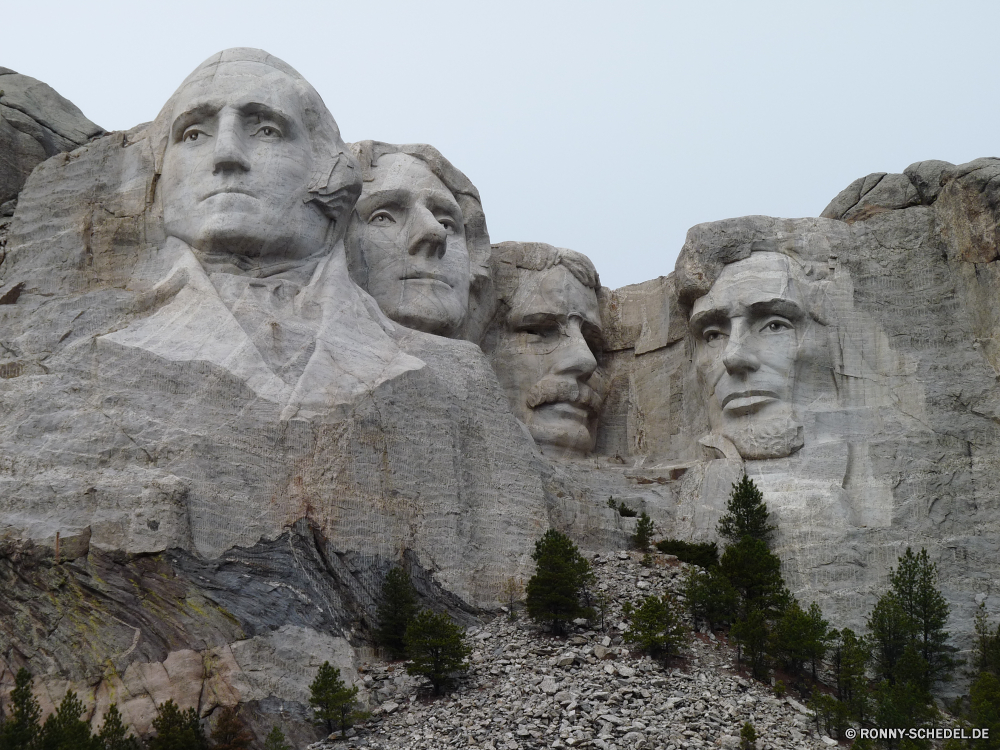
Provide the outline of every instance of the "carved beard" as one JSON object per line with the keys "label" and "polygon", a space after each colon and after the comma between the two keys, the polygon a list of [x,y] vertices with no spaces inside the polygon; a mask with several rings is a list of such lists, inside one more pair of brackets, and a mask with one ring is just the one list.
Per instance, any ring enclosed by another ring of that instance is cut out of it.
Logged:
{"label": "carved beard", "polygon": [[782,458],[789,456],[803,447],[803,426],[795,420],[790,412],[763,419],[758,415],[750,415],[729,421],[719,432],[732,442],[744,460],[756,460]]}

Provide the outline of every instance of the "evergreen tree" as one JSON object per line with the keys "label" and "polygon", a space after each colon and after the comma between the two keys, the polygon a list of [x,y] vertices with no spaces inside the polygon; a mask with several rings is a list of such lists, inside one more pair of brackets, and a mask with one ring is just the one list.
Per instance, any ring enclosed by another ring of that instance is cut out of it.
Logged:
{"label": "evergreen tree", "polygon": [[980,602],[974,622],[975,638],[973,656],[973,666],[976,673],[989,672],[1000,678],[1000,623],[994,631],[991,631],[987,618],[985,604]]}
{"label": "evergreen tree", "polygon": [[635,644],[652,657],[665,661],[673,654],[677,653],[686,641],[686,631],[680,619],[675,612],[675,604],[666,596],[658,597],[649,595],[638,608],[627,602],[623,608],[624,614],[629,620],[629,629],[624,637],[625,641]]}
{"label": "evergreen tree", "polygon": [[68,690],[55,712],[49,715],[41,730],[41,750],[91,750],[97,747],[92,737],[89,724],[81,719],[85,709],[82,703],[74,692]]}
{"label": "evergreen tree", "polygon": [[407,674],[420,675],[430,680],[436,694],[440,694],[449,681],[453,673],[467,670],[468,664],[464,661],[471,652],[464,639],[464,632],[451,618],[447,613],[436,614],[428,610],[423,610],[414,620],[406,634],[406,644],[411,663],[407,665]]}
{"label": "evergreen tree", "polygon": [[770,551],[764,541],[748,535],[726,548],[720,563],[720,569],[738,594],[738,615],[746,620],[751,610],[758,610],[770,618],[778,614],[787,604],[790,598],[780,572],[780,559]]}
{"label": "evergreen tree", "polygon": [[[875,726],[920,728],[934,723],[940,718],[933,705],[930,693],[922,684],[927,665],[912,641],[905,649],[895,665],[895,682],[881,681],[874,689],[872,699],[872,721]],[[915,750],[932,747],[929,741],[907,738],[903,740],[886,740],[886,747],[901,750]]]}
{"label": "evergreen tree", "polygon": [[581,603],[593,575],[589,564],[569,537],[551,528],[536,543],[532,557],[536,565],[536,571],[527,584],[525,602],[529,616],[536,621],[549,624],[555,634],[564,632],[564,623],[575,618],[593,616],[592,610]]}
{"label": "evergreen tree", "polygon": [[406,630],[419,610],[417,594],[406,571],[399,567],[395,567],[389,571],[384,581],[377,613],[378,623],[375,635],[376,642],[388,650],[394,659],[406,659],[404,638]]}
{"label": "evergreen tree", "polygon": [[749,661],[753,678],[763,681],[767,677],[769,666],[767,656],[770,634],[768,618],[764,612],[753,608],[750,612],[736,620],[732,626],[730,632],[731,638],[736,641],[739,647],[739,653]]}
{"label": "evergreen tree", "polygon": [[15,686],[11,694],[10,715],[0,730],[0,749],[5,750],[35,750],[40,739],[41,729],[39,723],[41,709],[31,690],[32,677],[29,671],[22,667],[15,676]]}
{"label": "evergreen tree", "polygon": [[314,706],[317,720],[325,722],[328,732],[332,733],[337,728],[341,729],[342,736],[346,736],[346,731],[362,716],[356,709],[356,700],[359,690],[357,686],[348,687],[341,678],[339,669],[331,666],[328,661],[323,663],[310,687],[310,704]]}
{"label": "evergreen tree", "polygon": [[655,529],[653,522],[644,511],[639,517],[633,539],[633,543],[636,548],[641,551],[648,551],[650,546]]}
{"label": "evergreen tree", "polygon": [[100,731],[96,736],[96,745],[99,750],[140,750],[139,740],[134,736],[127,736],[127,730],[116,704],[111,704],[104,717]]}
{"label": "evergreen tree", "polygon": [[859,638],[849,627],[832,633],[833,643],[832,665],[837,691],[837,697],[846,708],[849,716],[859,723],[866,721],[869,713],[868,684],[866,670],[870,657],[866,640]]}
{"label": "evergreen tree", "polygon": [[982,672],[973,684],[970,690],[970,708],[968,718],[971,728],[988,729],[988,738],[978,740],[971,743],[971,747],[977,750],[1000,750],[1000,679],[994,674],[990,672]]}
{"label": "evergreen tree", "polygon": [[911,632],[910,640],[915,641],[917,648],[927,666],[922,681],[928,691],[935,682],[949,680],[956,664],[953,654],[957,649],[948,643],[950,635],[945,629],[949,614],[949,607],[937,587],[937,566],[931,562],[925,548],[915,555],[909,547],[900,559],[897,569],[890,572],[891,588],[905,615]]}
{"label": "evergreen tree", "polygon": [[253,741],[253,736],[245,727],[233,707],[226,707],[221,710],[219,718],[211,734],[214,750],[249,750]]}
{"label": "evergreen tree", "polygon": [[265,739],[264,750],[293,750],[292,746],[287,743],[285,736],[279,726],[273,725],[271,730]]}
{"label": "evergreen tree", "polygon": [[826,651],[829,634],[828,622],[823,619],[821,611],[814,602],[808,611],[803,610],[797,602],[793,600],[776,621],[771,636],[771,653],[778,658],[794,677],[801,677],[805,664],[811,665],[813,676],[815,680],[817,663],[821,661]]}
{"label": "evergreen tree", "polygon": [[714,630],[718,624],[732,621],[737,608],[737,592],[717,566],[705,571],[693,567],[689,568],[685,576],[683,592],[688,609],[694,622],[704,621],[710,630]]}
{"label": "evergreen tree", "polygon": [[777,527],[768,524],[770,514],[763,500],[763,495],[750,478],[745,473],[741,480],[733,484],[732,491],[727,504],[727,513],[719,519],[717,529],[718,535],[732,543],[737,543],[745,537],[759,540],[769,547],[773,534]]}
{"label": "evergreen tree", "polygon": [[876,677],[893,685],[897,678],[897,666],[911,638],[912,628],[906,614],[895,595],[890,590],[878,600],[867,620],[867,627],[869,631],[868,642]]}
{"label": "evergreen tree", "polygon": [[201,726],[197,710],[192,707],[182,712],[172,699],[158,706],[158,713],[152,724],[156,735],[149,740],[148,746],[149,750],[208,750],[209,746]]}

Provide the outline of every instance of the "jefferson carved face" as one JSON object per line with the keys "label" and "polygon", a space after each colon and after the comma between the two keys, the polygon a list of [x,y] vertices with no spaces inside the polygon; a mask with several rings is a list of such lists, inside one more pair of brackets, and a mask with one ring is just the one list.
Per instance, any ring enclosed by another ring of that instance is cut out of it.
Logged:
{"label": "jefferson carved face", "polygon": [[349,227],[346,241],[350,255],[363,260],[368,275],[361,282],[387,315],[404,326],[443,336],[457,336],[464,322],[469,306],[470,264],[461,208],[453,195],[421,159],[398,153],[381,156],[373,170],[373,180],[365,184]]}
{"label": "jefferson carved face", "polygon": [[519,284],[493,356],[493,364],[517,417],[526,424],[535,442],[558,452],[583,453],[591,451],[595,445],[597,419],[603,396],[597,362],[602,348],[602,330],[596,293],[576,279],[564,265],[557,265],[545,271],[519,271]]}
{"label": "jefferson carved face", "polygon": [[781,253],[763,252],[726,266],[707,294],[696,301],[692,310],[690,325],[695,344],[695,364],[705,391],[713,431],[731,440],[744,458],[773,458],[788,455],[802,446],[801,428],[794,419],[793,399],[801,369],[815,355],[810,340],[816,324],[806,310],[804,283],[793,267],[794,261]]}
{"label": "jefferson carved face", "polygon": [[322,250],[331,221],[312,203],[308,203],[307,187],[313,158],[309,135],[304,123],[305,107],[294,80],[272,67],[257,62],[243,61],[219,64],[214,74],[188,83],[176,101],[160,180],[166,232],[205,254],[227,254],[279,261],[305,258]]}

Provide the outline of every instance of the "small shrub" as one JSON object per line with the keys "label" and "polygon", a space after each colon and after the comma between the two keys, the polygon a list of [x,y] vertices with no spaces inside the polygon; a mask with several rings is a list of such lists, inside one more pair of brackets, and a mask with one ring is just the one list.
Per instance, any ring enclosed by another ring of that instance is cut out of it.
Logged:
{"label": "small shrub", "polygon": [[525,589],[523,580],[513,577],[509,577],[504,583],[502,589],[502,593],[508,607],[508,617],[511,621],[516,620],[517,615],[515,610],[515,606],[522,601]]}
{"label": "small shrub", "polygon": [[635,533],[633,537],[633,542],[636,548],[644,552],[649,549],[655,529],[652,521],[644,511],[639,517]]}
{"label": "small shrub", "polygon": [[672,655],[677,653],[687,640],[687,633],[675,611],[675,604],[667,597],[648,596],[638,608],[627,602],[623,607],[623,612],[629,620],[629,628],[624,637],[627,642],[635,644],[652,657],[665,661]]}
{"label": "small shrub", "polygon": [[757,736],[752,722],[746,721],[743,726],[740,733],[740,750],[756,750],[757,745],[756,744]]}
{"label": "small shrub", "polygon": [[565,622],[580,617],[591,618],[594,611],[582,603],[587,587],[594,577],[589,562],[583,557],[574,543],[565,535],[550,528],[536,544],[532,557],[536,564],[536,572],[527,583],[525,603],[529,616],[536,621],[548,624],[554,633],[563,633]]}
{"label": "small shrub", "polygon": [[357,686],[348,687],[341,678],[339,669],[331,666],[328,661],[323,663],[310,687],[310,704],[314,706],[317,720],[325,723],[328,732],[332,733],[337,728],[341,729],[342,736],[346,736],[346,730],[366,715],[356,709],[356,698],[359,691]]}
{"label": "small shrub", "polygon": [[235,709],[226,707],[221,710],[218,722],[211,733],[211,738],[213,742],[213,750],[249,750],[253,741],[253,736],[242,723]]}
{"label": "small shrub", "polygon": [[787,691],[787,688],[783,681],[777,680],[774,686],[773,691],[776,697],[780,698],[784,697]]}
{"label": "small shrub", "polygon": [[646,552],[643,556],[640,561],[641,566],[645,568],[651,568],[653,565],[653,560],[650,554]]}
{"label": "small shrub", "polygon": [[264,750],[293,750],[292,746],[287,743],[285,736],[279,726],[273,725],[271,730],[265,739]]}
{"label": "small shrub", "polygon": [[715,542],[703,543],[696,543],[673,539],[664,539],[655,544],[656,549],[662,553],[676,556],[682,562],[699,566],[706,569],[718,566],[719,562],[719,555],[718,548]]}
{"label": "small shrub", "polygon": [[464,632],[447,613],[436,614],[428,610],[423,610],[414,620],[406,632],[406,645],[411,661],[406,668],[408,674],[426,677],[432,683],[435,693],[440,694],[455,672],[468,670],[468,664],[464,661],[472,651],[464,641]]}
{"label": "small shrub", "polygon": [[612,510],[617,510],[620,516],[625,517],[636,517],[639,513],[629,507],[622,501],[617,504],[614,501],[613,497],[609,497],[607,504]]}

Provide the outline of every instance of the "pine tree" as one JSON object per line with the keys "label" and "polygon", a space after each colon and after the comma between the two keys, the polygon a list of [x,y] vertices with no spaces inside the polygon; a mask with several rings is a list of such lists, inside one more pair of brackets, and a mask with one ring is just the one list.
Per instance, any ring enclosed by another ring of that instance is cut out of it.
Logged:
{"label": "pine tree", "polygon": [[41,729],[39,723],[41,709],[31,690],[32,677],[29,671],[23,667],[16,673],[15,686],[11,694],[11,714],[0,730],[0,747],[4,750],[32,750],[40,739]]}
{"label": "pine tree", "polygon": [[767,656],[770,634],[770,625],[767,615],[759,609],[752,609],[750,612],[736,620],[731,627],[730,634],[731,638],[736,641],[743,655],[750,663],[752,675],[759,680],[763,680],[767,677],[769,666]]}
{"label": "pine tree", "polygon": [[837,698],[846,706],[849,717],[860,723],[867,720],[869,709],[868,683],[866,671],[870,656],[866,641],[860,638],[848,627],[839,632],[835,631],[831,634],[833,641],[832,665],[837,691]]}
{"label": "pine tree", "polygon": [[895,684],[897,677],[897,666],[911,638],[912,629],[905,612],[893,592],[889,591],[880,598],[867,619],[869,649],[872,657],[872,663],[877,677],[891,684]]}
{"label": "pine tree", "polygon": [[719,519],[717,529],[718,535],[731,543],[737,543],[745,537],[750,537],[759,540],[769,547],[776,527],[768,524],[770,515],[764,502],[762,493],[745,473],[741,480],[733,484],[732,491],[727,504],[727,513]]}
{"label": "pine tree", "polygon": [[1000,623],[995,631],[991,630],[986,614],[985,604],[980,602],[974,622],[975,638],[973,656],[973,667],[976,673],[989,672],[1000,678]]}
{"label": "pine tree", "polygon": [[624,613],[629,621],[629,628],[624,638],[626,642],[635,644],[653,658],[665,661],[673,654],[677,654],[686,641],[686,630],[675,612],[676,604],[666,596],[648,596],[638,608],[627,602],[623,608]]}
{"label": "pine tree", "polygon": [[636,548],[641,551],[648,551],[650,546],[655,529],[653,522],[644,511],[639,518],[633,538],[633,542]]}
{"label": "pine tree", "polygon": [[582,604],[581,599],[585,596],[587,585],[593,580],[593,574],[587,561],[580,553],[575,544],[565,535],[550,528],[536,544],[532,557],[536,564],[536,571],[526,586],[526,606],[529,616],[536,621],[549,624],[555,634],[564,632],[564,623],[575,618],[593,616],[592,610]]}
{"label": "pine tree", "polygon": [[922,681],[928,691],[935,682],[949,680],[957,662],[952,656],[957,649],[948,643],[950,635],[945,629],[949,614],[949,607],[937,587],[937,566],[931,562],[925,548],[915,555],[909,547],[900,559],[897,569],[890,572],[891,588],[905,615],[912,633],[910,637],[916,642],[917,649],[927,665]]}
{"label": "pine tree", "polygon": [[101,728],[95,739],[99,750],[140,750],[140,744],[135,736],[127,736],[127,730],[116,704],[111,704],[104,716]]}
{"label": "pine tree", "polygon": [[331,666],[328,661],[323,663],[310,687],[310,704],[314,706],[317,720],[325,722],[328,733],[339,727],[343,737],[359,717],[359,713],[356,709],[356,700],[359,690],[357,686],[348,687],[341,678],[339,669]]}
{"label": "pine tree", "polygon": [[226,707],[221,710],[218,721],[211,734],[214,750],[249,750],[254,739],[252,734],[246,729],[233,708]]}
{"label": "pine tree", "polygon": [[738,594],[717,566],[705,571],[693,567],[689,568],[686,574],[683,591],[689,612],[695,622],[704,621],[710,630],[714,630],[718,624],[732,621],[737,608]]}
{"label": "pine tree", "polygon": [[770,551],[764,541],[748,535],[726,548],[720,563],[720,570],[736,591],[739,597],[738,606],[739,615],[745,619],[752,610],[762,611],[769,619],[781,612],[789,601],[789,596],[780,571],[780,559]]}
{"label": "pine tree", "polygon": [[273,725],[271,730],[265,739],[264,750],[293,750],[292,746],[287,743],[285,736],[279,726]]}
{"label": "pine tree", "polygon": [[192,707],[182,712],[172,699],[158,706],[158,713],[152,724],[156,735],[149,740],[148,746],[149,750],[208,750],[209,746],[201,725],[197,710]]}
{"label": "pine tree", "polygon": [[406,571],[399,567],[395,567],[386,575],[377,612],[378,623],[375,635],[376,642],[388,650],[394,659],[406,659],[404,638],[406,630],[419,610],[417,594]]}
{"label": "pine tree", "polygon": [[466,670],[469,665],[464,661],[472,651],[464,641],[464,632],[451,618],[447,613],[436,614],[428,610],[423,610],[414,620],[406,634],[406,647],[411,660],[406,669],[408,674],[423,676],[430,681],[436,694],[440,694],[449,681],[453,673]]}
{"label": "pine tree", "polygon": [[973,728],[988,729],[989,738],[970,745],[977,750],[1000,750],[1000,679],[994,674],[990,672],[982,672],[973,684],[970,690],[970,707],[968,717],[969,723]]}
{"label": "pine tree", "polygon": [[55,712],[49,715],[41,730],[41,750],[89,750],[97,747],[92,737],[89,724],[81,719],[85,709],[82,703],[74,692],[68,690]]}

